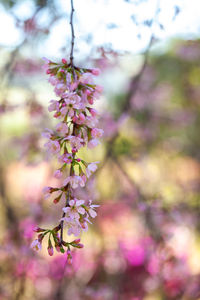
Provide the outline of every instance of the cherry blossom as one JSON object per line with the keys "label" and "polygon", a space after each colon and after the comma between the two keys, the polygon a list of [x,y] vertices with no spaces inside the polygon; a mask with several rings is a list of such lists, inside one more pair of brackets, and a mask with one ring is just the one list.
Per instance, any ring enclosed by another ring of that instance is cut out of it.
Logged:
{"label": "cherry blossom", "polygon": [[31,247],[31,248],[37,251],[42,249],[41,241],[40,243],[38,239],[36,239],[32,242]]}
{"label": "cherry blossom", "polygon": [[98,205],[93,205],[91,200],[78,200],[75,195],[75,190],[85,186],[88,178],[96,171],[98,162],[93,162],[89,163],[78,157],[77,152],[83,147],[93,148],[99,144],[99,139],[103,134],[103,129],[97,128],[98,118],[98,112],[91,106],[101,93],[102,89],[94,83],[93,75],[99,75],[98,69],[86,69],[76,67],[63,58],[61,63],[55,63],[45,58],[45,69],[47,74],[50,75],[49,81],[54,87],[54,91],[59,100],[51,100],[48,108],[49,112],[53,112],[53,117],[60,120],[55,126],[55,130],[46,129],[42,136],[48,140],[45,144],[48,153],[56,155],[60,167],[54,172],[54,176],[59,180],[63,177],[66,176],[62,184],[58,187],[48,187],[44,188],[44,199],[48,199],[54,191],[56,194],[52,203],[56,204],[59,202],[63,202],[63,214],[58,225],[52,229],[42,229],[42,233],[39,234],[38,239],[33,242],[31,247],[36,250],[40,249],[42,241],[45,236],[49,236],[47,249],[50,256],[54,254],[54,245],[59,252],[64,253],[65,251],[64,247],[67,247],[67,256],[68,262],[72,262],[70,247],[81,248],[84,246],[78,242],[65,242],[64,237],[64,225],[67,229],[67,234],[78,236],[84,231],[88,231],[88,223],[92,223],[89,218],[95,218],[97,214],[94,208],[98,207]]}
{"label": "cherry blossom", "polygon": [[87,167],[86,170],[86,174],[88,178],[90,177],[92,173],[96,171],[98,167],[97,168],[97,164],[100,162],[92,162],[94,163],[90,163]]}
{"label": "cherry blossom", "polygon": [[63,210],[71,219],[79,219],[79,214],[80,214],[84,215],[85,213],[85,209],[80,205],[84,204],[85,201],[84,200],[80,200],[74,199],[69,201],[69,207],[64,207]]}

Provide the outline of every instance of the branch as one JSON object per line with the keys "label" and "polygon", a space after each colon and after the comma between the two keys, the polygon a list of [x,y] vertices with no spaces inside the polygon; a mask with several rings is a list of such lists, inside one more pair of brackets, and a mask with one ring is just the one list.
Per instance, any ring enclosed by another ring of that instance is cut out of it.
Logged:
{"label": "branch", "polygon": [[73,58],[74,43],[75,36],[74,34],[73,19],[73,14],[75,10],[74,11],[73,0],[71,0],[71,13],[70,17],[71,33],[71,45],[70,60],[71,65],[73,68],[73,59],[74,57]]}
{"label": "branch", "polygon": [[[128,112],[133,113],[131,107],[131,101],[135,95],[136,95],[140,85],[141,79],[147,65],[148,61],[149,53],[154,40],[154,34],[152,31],[150,40],[145,52],[144,53],[144,60],[140,70],[138,74],[131,79],[130,84],[129,90],[126,96],[125,102],[122,106],[121,110],[122,114]],[[120,135],[119,130],[117,130],[114,136],[113,135],[109,141],[108,139],[104,160],[100,167],[99,166],[98,172],[100,171],[107,162],[108,160],[112,155],[114,143],[119,136]],[[159,8],[160,0],[158,0],[155,12],[154,20],[153,23],[155,23],[157,19],[159,11]]]}

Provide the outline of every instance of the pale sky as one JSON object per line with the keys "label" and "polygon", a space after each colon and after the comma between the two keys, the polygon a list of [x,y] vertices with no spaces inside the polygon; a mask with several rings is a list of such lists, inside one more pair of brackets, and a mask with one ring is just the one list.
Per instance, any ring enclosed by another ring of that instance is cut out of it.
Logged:
{"label": "pale sky", "polygon": [[[152,29],[142,26],[141,28],[135,25],[130,16],[135,15],[140,22],[146,18],[150,19],[155,16],[158,0],[143,1],[139,6],[134,5],[123,0],[74,0],[75,12],[75,19],[76,49],[79,49],[83,55],[88,55],[91,50],[91,44],[87,44],[84,40],[83,37],[89,34],[93,35],[92,46],[111,45],[114,50],[137,53],[143,50],[148,43],[152,30],[158,39],[165,40],[171,37],[183,37],[192,38],[199,37],[200,27],[200,0],[159,0],[159,6],[161,10],[157,21],[162,24],[165,29],[161,30],[155,23]],[[47,39],[40,44],[38,43],[39,55],[50,57],[59,57],[61,47],[66,45],[70,40],[71,36],[69,21],[66,16],[54,25]],[[12,47],[18,44],[23,38],[22,34],[18,28],[16,28],[14,20],[12,16],[4,10],[3,6],[0,5],[0,46]],[[14,12],[19,18],[26,19],[33,14],[34,5],[31,0],[21,1]],[[65,14],[69,13],[70,9],[70,0],[58,0],[57,5],[60,11]],[[39,23],[44,24],[48,18],[47,13],[43,12],[40,16]],[[175,4],[179,6],[181,11],[173,22]],[[117,28],[109,29],[105,26],[109,25],[111,28],[115,23]],[[141,39],[136,38],[139,33],[141,35]]]}

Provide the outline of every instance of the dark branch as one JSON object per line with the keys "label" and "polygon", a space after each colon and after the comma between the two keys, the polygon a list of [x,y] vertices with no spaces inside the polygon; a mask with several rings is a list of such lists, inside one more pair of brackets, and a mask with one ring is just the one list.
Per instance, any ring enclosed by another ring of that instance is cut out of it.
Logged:
{"label": "dark branch", "polygon": [[73,0],[71,0],[71,13],[70,18],[71,34],[71,46],[70,59],[70,63],[73,68],[73,60],[74,56],[73,58],[74,43],[75,36],[74,34],[73,19],[73,14],[75,10],[74,11]]}

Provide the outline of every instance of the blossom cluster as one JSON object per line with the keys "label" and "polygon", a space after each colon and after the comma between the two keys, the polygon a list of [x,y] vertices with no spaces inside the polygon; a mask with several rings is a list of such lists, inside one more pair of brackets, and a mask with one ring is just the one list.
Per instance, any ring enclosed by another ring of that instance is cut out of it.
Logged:
{"label": "blossom cluster", "polygon": [[[53,202],[56,204],[60,201],[64,201],[63,214],[59,224],[53,230],[36,228],[36,232],[39,232],[38,238],[32,244],[32,248],[40,251],[43,238],[47,233],[49,236],[48,253],[53,256],[53,246],[51,240],[52,236],[56,250],[65,253],[63,246],[67,247],[67,253],[68,261],[71,262],[71,257],[70,246],[78,248],[83,248],[78,239],[70,243],[63,240],[63,226],[65,225],[68,229],[68,235],[79,236],[82,231],[87,231],[88,227],[88,223],[91,223],[90,218],[95,218],[97,214],[95,208],[99,206],[92,204],[92,200],[80,200],[75,197],[74,190],[79,187],[84,187],[88,178],[96,171],[98,162],[89,163],[79,157],[78,152],[82,147],[86,146],[91,149],[99,144],[99,138],[103,135],[103,130],[96,127],[98,121],[97,112],[92,106],[94,102],[101,94],[102,88],[94,83],[93,79],[93,75],[99,75],[99,69],[88,69],[76,67],[69,63],[63,58],[61,63],[55,63],[45,58],[45,67],[46,73],[50,75],[49,81],[54,87],[54,91],[59,100],[51,100],[48,109],[58,121],[55,130],[46,129],[43,135],[48,140],[45,144],[47,152],[56,156],[60,166],[54,173],[54,177],[63,181],[61,187],[44,187],[44,199],[49,198],[52,194],[56,195]],[[68,176],[65,175],[68,170]]]}

